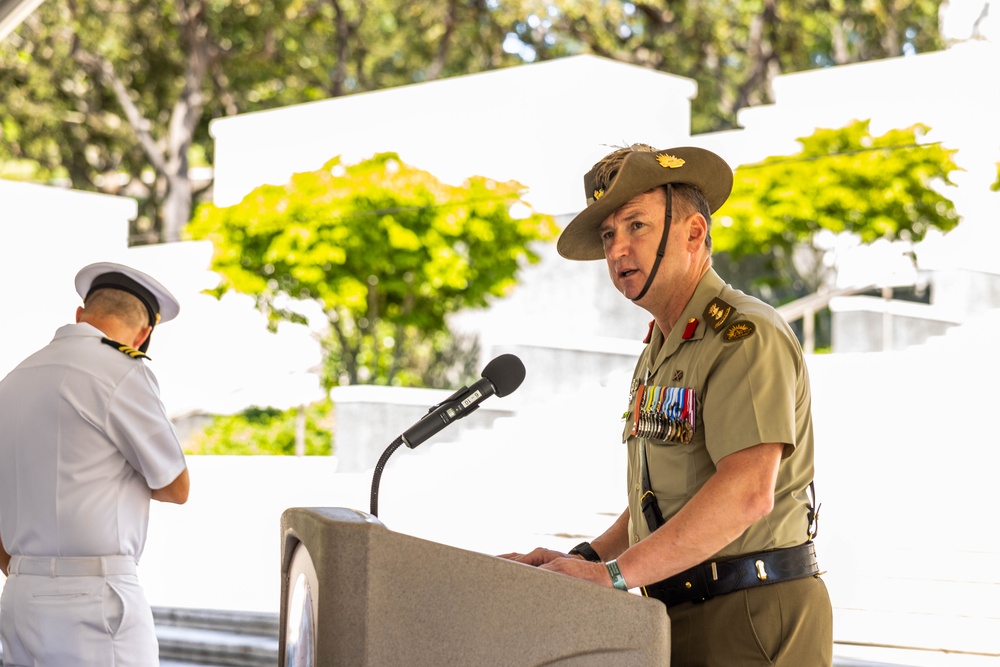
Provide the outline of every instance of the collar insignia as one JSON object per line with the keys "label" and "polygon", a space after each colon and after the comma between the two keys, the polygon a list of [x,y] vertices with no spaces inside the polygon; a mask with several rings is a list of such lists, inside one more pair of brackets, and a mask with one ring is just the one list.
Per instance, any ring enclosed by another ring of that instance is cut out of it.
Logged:
{"label": "collar insignia", "polygon": [[150,359],[147,355],[139,350],[105,337],[102,338],[102,342],[135,359]]}
{"label": "collar insignia", "polygon": [[648,332],[643,340],[643,344],[650,344],[652,334],[655,323],[655,319],[650,321]]}
{"label": "collar insignia", "polygon": [[691,317],[687,323],[682,335],[682,340],[688,340],[693,337],[697,327],[698,323],[697,318]]}

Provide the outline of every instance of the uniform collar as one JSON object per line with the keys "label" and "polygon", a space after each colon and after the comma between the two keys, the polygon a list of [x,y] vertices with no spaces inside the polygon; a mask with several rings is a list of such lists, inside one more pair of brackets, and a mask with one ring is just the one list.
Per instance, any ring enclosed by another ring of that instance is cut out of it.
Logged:
{"label": "uniform collar", "polygon": [[77,337],[104,337],[105,334],[100,330],[89,323],[85,322],[62,325],[56,332],[53,340],[57,340],[62,338]]}
{"label": "uniform collar", "polygon": [[[675,353],[682,343],[701,339],[705,334],[707,327],[704,321],[704,310],[712,299],[720,295],[726,284],[711,266],[697,285],[694,293],[688,302],[666,340],[659,328],[654,325],[649,345],[651,351],[655,356],[654,370],[668,358]],[[684,334],[689,322],[693,318],[697,320],[697,325],[689,338],[685,339]]]}

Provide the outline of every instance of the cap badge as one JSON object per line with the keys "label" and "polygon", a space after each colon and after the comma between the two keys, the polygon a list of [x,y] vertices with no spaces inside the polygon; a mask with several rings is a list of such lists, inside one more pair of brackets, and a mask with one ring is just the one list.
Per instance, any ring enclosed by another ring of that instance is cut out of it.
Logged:
{"label": "cap badge", "polygon": [[593,196],[594,201],[596,201],[602,198],[605,192],[603,189],[598,189],[594,191]]}
{"label": "cap badge", "polygon": [[684,160],[668,154],[662,154],[657,156],[657,160],[660,165],[665,168],[679,168],[685,164]]}

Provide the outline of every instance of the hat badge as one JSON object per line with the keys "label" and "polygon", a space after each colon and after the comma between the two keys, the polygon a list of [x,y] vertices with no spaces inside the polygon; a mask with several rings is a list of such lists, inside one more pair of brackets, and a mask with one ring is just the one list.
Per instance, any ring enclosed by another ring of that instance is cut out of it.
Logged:
{"label": "hat badge", "polygon": [[657,161],[663,168],[679,168],[685,164],[684,160],[668,154],[662,154],[657,156]]}

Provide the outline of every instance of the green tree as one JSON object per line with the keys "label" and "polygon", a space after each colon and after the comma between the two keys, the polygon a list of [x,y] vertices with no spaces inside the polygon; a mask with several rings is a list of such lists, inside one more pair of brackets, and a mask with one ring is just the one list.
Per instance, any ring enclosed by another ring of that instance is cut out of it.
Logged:
{"label": "green tree", "polygon": [[522,185],[475,177],[460,186],[444,185],[428,173],[403,164],[395,154],[385,153],[348,167],[336,157],[317,171],[295,174],[287,185],[259,187],[234,206],[222,208],[209,204],[200,206],[188,230],[192,238],[209,238],[215,246],[213,266],[223,277],[219,293],[232,289],[255,296],[259,308],[273,320],[302,320],[287,299],[318,302],[329,322],[327,385],[354,383],[425,385],[449,339],[446,316],[463,309],[482,307],[513,289],[520,266],[538,259],[529,244],[554,237],[556,229],[552,218],[533,213],[521,200]]}
{"label": "green tree", "polygon": [[131,240],[138,243],[176,240],[210,181],[194,179],[190,166],[211,166],[213,149],[207,123],[214,118],[475,72],[578,53],[593,53],[697,80],[692,126],[695,133],[734,126],[738,108],[774,100],[769,87],[775,74],[941,48],[936,16],[939,0],[889,0],[878,3],[849,0],[779,3],[775,0],[722,3],[674,2],[665,5],[597,0],[510,0],[453,0],[407,3],[390,0],[219,0],[46,0],[19,29],[0,44],[0,171],[5,177],[70,184],[75,188],[137,197],[141,207]]}
{"label": "green tree", "polygon": [[941,185],[954,185],[949,174],[958,168],[951,157],[957,152],[937,144],[919,141],[930,129],[921,124],[872,136],[868,121],[856,121],[841,129],[820,129],[808,137],[798,139],[803,149],[795,155],[770,157],[757,164],[742,165],[736,169],[733,194],[713,218],[713,247],[735,260],[756,255],[766,258],[764,272],[776,286],[787,286],[796,281],[804,282],[802,291],[815,291],[820,285],[821,275],[803,276],[793,265],[793,253],[803,248],[811,248],[816,234],[823,230],[854,233],[866,244],[878,239],[920,241],[932,227],[947,232],[960,220],[952,202],[941,191]]}
{"label": "green tree", "polygon": [[133,239],[140,241],[177,240],[179,227],[187,221],[198,188],[190,179],[190,159],[205,155],[207,115],[218,110],[208,92],[210,76],[218,73],[220,51],[207,28],[208,16],[223,21],[225,12],[211,12],[203,1],[155,2],[136,0],[101,0],[91,3],[49,0],[0,46],[3,143],[0,156],[28,161],[37,180],[65,180],[78,189],[136,196],[142,206]]}
{"label": "green tree", "polygon": [[944,45],[938,27],[939,0],[886,0],[874,3],[863,0],[806,0],[802,2],[780,2],[776,0],[735,0],[731,2],[607,2],[603,0],[577,0],[573,2],[535,2],[535,10],[515,25],[510,47],[530,58],[544,59],[571,53],[587,52],[694,79],[698,84],[698,93],[692,104],[692,131],[696,133],[736,127],[736,112],[743,107],[776,101],[771,88],[775,75],[811,69],[941,49]]}
{"label": "green tree", "polygon": [[488,19],[505,13],[478,3],[451,2],[404,5],[386,0],[101,0],[85,3],[68,0],[48,0],[0,45],[0,162],[4,176],[71,184],[74,188],[137,197],[142,210],[133,232],[134,243],[178,240],[196,202],[211,182],[193,180],[190,167],[211,165],[213,149],[207,123],[215,118],[518,63],[518,58],[501,50],[503,32]]}
{"label": "green tree", "polygon": [[303,416],[299,412],[299,407],[284,411],[271,408],[251,407],[238,414],[215,417],[211,424],[184,444],[185,453],[203,455],[296,455],[296,432],[299,427],[299,422],[304,416],[304,455],[329,455],[333,453],[332,432],[333,413],[330,401],[323,401],[306,407]]}

